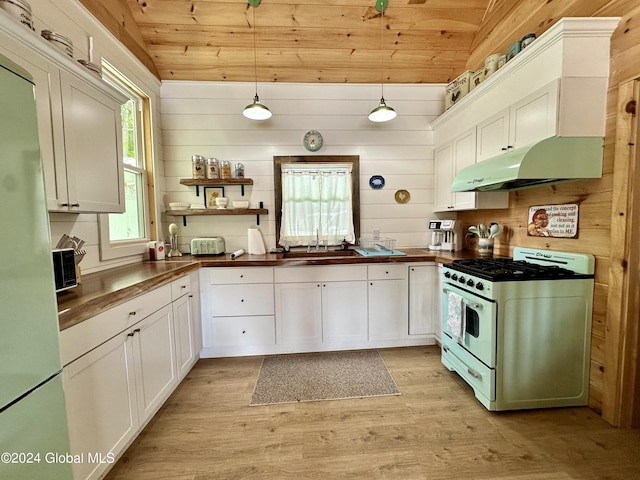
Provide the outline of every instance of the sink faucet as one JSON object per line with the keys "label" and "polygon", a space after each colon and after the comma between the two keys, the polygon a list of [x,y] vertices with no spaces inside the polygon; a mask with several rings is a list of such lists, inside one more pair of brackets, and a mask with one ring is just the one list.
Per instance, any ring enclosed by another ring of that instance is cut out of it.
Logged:
{"label": "sink faucet", "polygon": [[318,251],[319,249],[319,229],[316,229],[316,237],[315,250]]}

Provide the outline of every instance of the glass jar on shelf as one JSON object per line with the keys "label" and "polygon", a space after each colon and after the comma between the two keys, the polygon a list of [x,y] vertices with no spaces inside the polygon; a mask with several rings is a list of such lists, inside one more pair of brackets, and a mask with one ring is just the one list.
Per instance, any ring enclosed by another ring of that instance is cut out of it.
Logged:
{"label": "glass jar on shelf", "polygon": [[219,178],[219,169],[218,160],[215,158],[208,158],[207,161],[206,174],[206,178],[209,179],[215,179]]}
{"label": "glass jar on shelf", "polygon": [[219,168],[220,178],[223,179],[228,179],[232,178],[231,165],[230,161],[225,160],[221,160],[219,163]]}
{"label": "glass jar on shelf", "polygon": [[201,155],[192,155],[192,175],[193,179],[206,179],[205,166],[205,158]]}

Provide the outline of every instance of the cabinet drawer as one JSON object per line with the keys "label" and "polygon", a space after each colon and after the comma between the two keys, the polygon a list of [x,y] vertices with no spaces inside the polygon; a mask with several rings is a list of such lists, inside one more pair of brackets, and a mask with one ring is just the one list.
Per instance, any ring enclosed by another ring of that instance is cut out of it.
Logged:
{"label": "cabinet drawer", "polygon": [[250,285],[211,285],[212,301],[212,316],[218,316],[269,315],[274,315],[274,291],[273,284],[254,284]]}
{"label": "cabinet drawer", "polygon": [[91,350],[166,305],[171,302],[171,285],[164,285],[153,290],[107,310],[83,322],[62,331],[60,337],[61,356],[63,365],[67,364]]}
{"label": "cabinet drawer", "polygon": [[367,279],[367,265],[348,265],[334,266],[290,267],[277,267],[275,270],[275,279],[276,283],[296,283],[332,281],[355,281]]}
{"label": "cabinet drawer", "polygon": [[171,283],[171,290],[172,300],[175,300],[191,291],[191,279],[190,275],[186,275],[183,277],[178,279]]}
{"label": "cabinet drawer", "polygon": [[368,265],[368,279],[371,280],[394,279],[403,279],[407,278],[407,266],[403,264],[377,264],[375,265]]}
{"label": "cabinet drawer", "polygon": [[259,345],[275,345],[275,316],[271,316],[235,317],[214,317],[212,320],[212,341],[214,347],[252,346]]}
{"label": "cabinet drawer", "polygon": [[476,397],[485,399],[491,401],[495,401],[495,371],[491,369],[467,352],[447,335],[443,333],[442,338],[442,361],[448,368],[452,367],[474,390]]}
{"label": "cabinet drawer", "polygon": [[207,268],[208,282],[213,285],[238,284],[269,283],[273,283],[273,268],[269,267],[255,267],[243,268],[235,267],[217,268]]}

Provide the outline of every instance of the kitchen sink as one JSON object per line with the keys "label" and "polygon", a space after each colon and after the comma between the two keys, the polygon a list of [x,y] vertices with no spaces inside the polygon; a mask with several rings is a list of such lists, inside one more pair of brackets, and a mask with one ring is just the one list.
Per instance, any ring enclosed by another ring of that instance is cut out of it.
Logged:
{"label": "kitchen sink", "polygon": [[305,250],[294,250],[287,252],[283,253],[283,259],[292,258],[303,258],[307,259],[312,258],[343,257],[349,257],[360,256],[357,252],[353,250],[317,250],[319,251],[313,250],[309,251]]}

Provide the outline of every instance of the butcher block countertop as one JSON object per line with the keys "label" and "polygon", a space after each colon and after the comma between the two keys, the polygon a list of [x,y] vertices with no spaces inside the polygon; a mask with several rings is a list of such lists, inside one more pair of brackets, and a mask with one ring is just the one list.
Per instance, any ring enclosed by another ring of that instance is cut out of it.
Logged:
{"label": "butcher block countertop", "polygon": [[369,257],[361,255],[311,258],[303,257],[287,258],[284,254],[246,255],[233,259],[227,254],[213,257],[184,255],[180,257],[154,262],[147,261],[84,275],[78,287],[58,293],[58,306],[60,331],[68,328],[96,315],[104,310],[179,278],[202,267],[293,266],[316,265],[337,265],[397,262],[405,263],[414,262],[426,262],[449,263],[454,259],[465,258],[475,258],[477,254],[473,251],[447,252],[434,252],[421,248],[401,249],[407,255]]}

